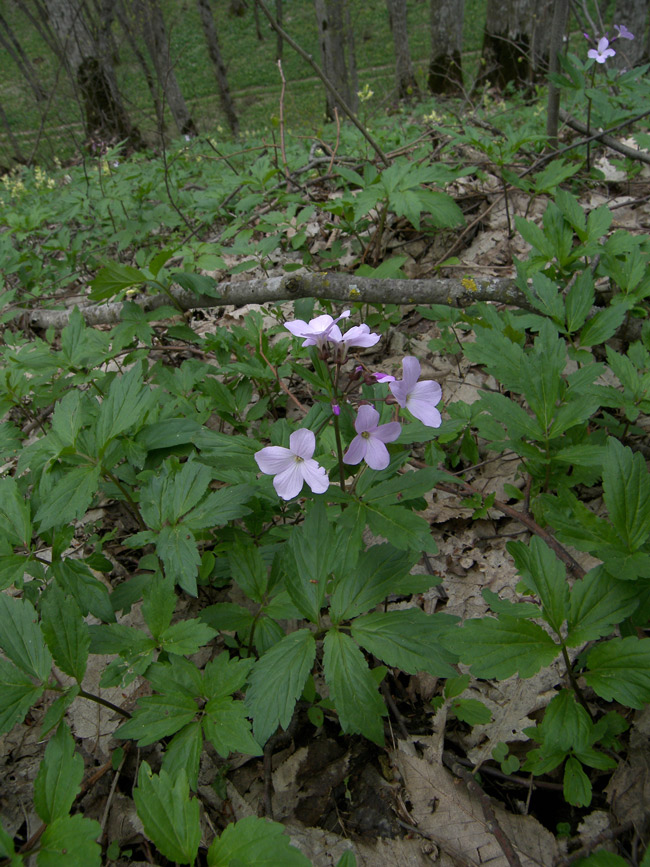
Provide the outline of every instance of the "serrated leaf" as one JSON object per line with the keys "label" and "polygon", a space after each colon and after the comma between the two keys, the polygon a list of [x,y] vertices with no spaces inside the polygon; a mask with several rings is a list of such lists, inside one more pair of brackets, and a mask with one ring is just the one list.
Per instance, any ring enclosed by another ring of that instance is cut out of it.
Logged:
{"label": "serrated leaf", "polygon": [[38,701],[43,693],[44,687],[40,685],[35,685],[27,674],[19,669],[7,660],[0,658],[0,695],[2,695],[2,702],[0,706],[0,735],[10,731],[16,723],[22,722],[31,706]]}
{"label": "serrated leaf", "polygon": [[634,454],[629,447],[624,447],[616,438],[609,438],[607,445],[607,453],[603,473],[604,500],[609,511],[609,517],[617,533],[631,553],[636,551],[650,536],[650,477],[643,456],[639,453]]}
{"label": "serrated leaf", "polygon": [[91,301],[102,301],[113,297],[126,288],[143,284],[146,280],[146,275],[141,271],[130,266],[115,262],[108,262],[90,282],[91,290],[89,297]]}
{"label": "serrated leaf", "polygon": [[96,654],[118,654],[127,655],[144,654],[156,649],[157,643],[142,630],[122,624],[113,623],[104,625],[90,625],[88,629],[91,653]]}
{"label": "serrated leaf", "polygon": [[302,629],[288,635],[267,651],[255,665],[251,673],[246,698],[246,706],[254,720],[253,730],[256,741],[264,745],[268,739],[275,731],[279,724],[285,731],[291,721],[296,701],[300,696],[314,661],[316,650],[315,640],[310,630]]}
{"label": "serrated leaf", "polygon": [[198,530],[226,524],[229,520],[234,520],[249,514],[251,510],[245,504],[254,493],[254,489],[249,485],[239,484],[238,485],[220,489],[212,492],[184,518],[183,525],[193,530]]}
{"label": "serrated leaf", "polygon": [[218,631],[229,631],[236,632],[243,630],[250,629],[254,616],[252,612],[242,606],[232,603],[217,603],[207,607],[201,611],[199,618]]}
{"label": "serrated leaf", "polygon": [[25,498],[21,493],[15,480],[10,477],[0,479],[0,531],[7,539],[12,546],[23,546],[28,549],[31,543],[32,531],[29,506]]}
{"label": "serrated leaf", "polygon": [[229,824],[219,837],[213,841],[208,851],[208,867],[233,867],[233,865],[246,865],[246,867],[310,867],[311,861],[292,845],[283,825],[269,820],[249,815],[234,824]]}
{"label": "serrated leaf", "polygon": [[197,619],[190,619],[178,622],[166,628],[159,636],[160,647],[168,653],[189,656],[197,652],[199,648],[203,646],[213,639],[217,632]]}
{"label": "serrated leaf", "polygon": [[193,720],[198,711],[198,707],[193,697],[176,692],[169,692],[165,694],[157,694],[140,698],[136,709],[132,717],[115,732],[115,737],[123,739],[135,739],[140,747],[149,745],[164,737],[171,736]]}
{"label": "serrated leaf", "polygon": [[156,550],[163,562],[166,574],[176,582],[184,591],[193,596],[197,596],[197,578],[198,570],[201,564],[201,558],[197,548],[196,540],[191,530],[186,527],[185,522],[177,525],[165,526],[161,529],[156,542]]}
{"label": "serrated leaf", "polygon": [[646,702],[650,702],[650,639],[638,639],[633,636],[623,638],[614,638],[593,648],[587,658],[587,670],[584,675],[586,683],[602,698],[608,701],[617,701],[626,706],[640,710]]}
{"label": "serrated leaf", "polygon": [[146,623],[154,638],[158,639],[159,635],[169,626],[177,603],[177,598],[171,583],[161,578],[155,578],[148,583],[143,593],[142,613]]}
{"label": "serrated leaf", "polygon": [[388,544],[375,545],[359,554],[355,566],[348,571],[341,572],[330,599],[330,615],[335,623],[348,619],[371,609],[390,594],[400,592],[398,588],[414,564],[414,556],[399,550]]}
{"label": "serrated leaf", "polygon": [[493,618],[473,619],[465,621],[462,628],[455,630],[443,639],[445,645],[460,656],[461,661],[470,665],[475,677],[505,679],[518,671],[522,678],[531,677],[555,659],[560,649],[549,635],[538,625],[527,620],[502,616],[498,620]]}
{"label": "serrated leaf", "polygon": [[202,724],[205,735],[222,757],[226,759],[231,752],[239,752],[249,755],[262,755],[263,750],[253,738],[251,732],[251,726],[244,703],[240,701],[235,701],[229,697],[212,698],[205,706]]}
{"label": "serrated leaf", "polygon": [[138,421],[143,415],[143,398],[145,391],[143,387],[141,366],[137,364],[125,374],[114,378],[110,385],[108,393],[101,404],[96,424],[97,447],[101,451],[116,436],[124,432]]}
{"label": "serrated leaf", "polygon": [[76,683],[59,696],[49,707],[41,724],[40,733],[41,740],[55,727],[59,725],[68,709],[80,692],[80,688]]}
{"label": "serrated leaf", "polygon": [[360,733],[381,746],[384,742],[382,716],[386,714],[386,708],[361,650],[349,636],[336,630],[330,630],[325,637],[323,662],[325,678],[330,690],[330,696],[338,713],[341,727],[344,732]]}
{"label": "serrated leaf", "polygon": [[430,527],[426,520],[406,508],[399,506],[379,505],[375,503],[367,503],[366,508],[366,515],[368,523],[372,532],[391,540],[392,544],[402,550],[424,550],[430,553],[437,553],[437,547],[431,533]]}
{"label": "serrated leaf", "polygon": [[326,581],[331,569],[330,553],[334,532],[328,522],[323,504],[318,502],[311,509],[303,525],[292,532],[286,550],[286,588],[292,600],[304,617],[314,622],[318,622],[325,595]]}
{"label": "serrated leaf", "polygon": [[600,344],[611,338],[622,323],[628,311],[625,304],[617,304],[600,311],[587,321],[579,333],[579,346],[595,346]]}
{"label": "serrated leaf", "polygon": [[138,777],[138,785],[133,794],[138,814],[143,823],[146,834],[165,857],[182,864],[193,864],[197,854],[201,836],[199,800],[189,798],[189,783],[184,769],[180,770],[174,778],[162,769],[159,775],[153,775],[147,762],[142,762]]}
{"label": "serrated leaf", "polygon": [[229,560],[232,577],[248,597],[255,602],[262,602],[267,589],[267,567],[263,560],[259,549],[252,539],[237,536],[229,551]]}
{"label": "serrated leaf", "polygon": [[50,673],[52,662],[52,658],[44,640],[36,612],[32,604],[27,600],[0,594],[0,647],[11,661],[28,674],[41,681],[46,681]]}
{"label": "serrated leaf", "polygon": [[440,639],[454,629],[455,619],[441,614],[426,615],[419,607],[387,612],[375,612],[356,619],[351,625],[351,634],[360,645],[387,664],[411,674],[424,670],[437,677],[454,677],[457,671],[452,667],[458,658],[441,644]]}
{"label": "serrated leaf", "polygon": [[42,630],[47,644],[58,667],[67,674],[81,682],[85,674],[90,644],[88,629],[77,604],[71,596],[66,596],[57,584],[52,584],[44,595],[41,604]]}
{"label": "serrated leaf", "polygon": [[491,712],[487,706],[477,699],[458,699],[451,704],[451,711],[458,720],[471,726],[478,725],[484,725],[490,722],[492,718]]}
{"label": "serrated leaf", "polygon": [[564,772],[563,788],[565,800],[571,805],[579,807],[587,807],[590,805],[592,796],[592,789],[590,781],[583,769],[581,763],[574,757],[572,756],[567,759]]}
{"label": "serrated leaf", "polygon": [[216,698],[230,695],[243,687],[254,664],[254,659],[250,658],[246,659],[230,658],[227,652],[222,652],[217,657],[206,664],[203,674],[204,686],[204,695],[208,698]]}
{"label": "serrated leaf", "polygon": [[189,272],[176,271],[170,275],[182,288],[193,293],[198,296],[202,295],[217,299],[220,297],[217,281],[213,278],[207,276]]}
{"label": "serrated leaf", "polygon": [[203,739],[201,722],[197,720],[190,723],[175,734],[166,748],[161,767],[174,779],[182,768],[186,771],[191,791],[197,791],[200,758],[203,748]]}
{"label": "serrated leaf", "polygon": [[88,819],[80,814],[60,818],[47,827],[40,838],[40,846],[37,857],[38,867],[69,867],[74,864],[86,867],[100,867],[102,861],[101,854],[101,848],[97,840],[101,833],[101,825],[96,821]]}
{"label": "serrated leaf", "polygon": [[100,466],[87,466],[69,469],[45,494],[42,503],[35,516],[34,520],[39,526],[39,533],[56,526],[62,526],[79,519],[85,514],[98,490],[100,474]]}
{"label": "serrated leaf", "polygon": [[528,546],[521,542],[511,542],[506,546],[526,584],[539,596],[543,607],[543,616],[554,631],[559,634],[568,613],[569,592],[565,567],[546,544],[538,536],[533,536]]}
{"label": "serrated leaf", "polygon": [[71,595],[77,603],[83,616],[86,616],[89,612],[105,623],[115,622],[115,616],[109,595],[107,587],[93,575],[89,567],[84,562],[70,557],[65,557],[60,561],[54,563],[51,568],[57,582],[67,594]]}
{"label": "serrated leaf", "polygon": [[50,739],[34,783],[34,806],[42,821],[49,825],[56,820],[67,816],[78,792],[83,777],[84,763],[81,755],[75,752],[75,742],[66,723],[61,723],[55,735]]}
{"label": "serrated leaf", "polygon": [[72,446],[75,442],[78,434],[83,424],[84,417],[81,392],[77,390],[71,390],[56,404],[53,414],[51,431],[55,433],[62,446]]}
{"label": "serrated leaf", "polygon": [[639,604],[638,588],[631,582],[616,581],[609,576],[603,566],[599,565],[594,568],[581,580],[575,581],[571,589],[570,598],[570,610],[568,620],[568,633],[565,640],[569,647],[574,647],[610,634],[615,626],[631,615]]}

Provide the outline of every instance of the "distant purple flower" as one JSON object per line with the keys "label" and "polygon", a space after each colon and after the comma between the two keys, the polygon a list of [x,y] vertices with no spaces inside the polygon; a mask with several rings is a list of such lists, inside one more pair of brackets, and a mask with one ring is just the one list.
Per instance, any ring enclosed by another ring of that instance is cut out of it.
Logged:
{"label": "distant purple flower", "polygon": [[315,448],[315,434],[307,429],[300,429],[290,435],[290,448],[271,446],[262,449],[253,456],[263,474],[274,475],[273,484],[278,495],[285,500],[291,499],[299,494],[305,481],[314,494],[324,493],[329,488],[329,481],[326,471],[312,458]]}
{"label": "distant purple flower", "polygon": [[369,326],[365,324],[352,327],[342,335],[337,326],[333,329],[329,339],[336,343],[342,344],[346,349],[353,346],[366,348],[374,346],[380,339],[380,335],[370,332]]}
{"label": "distant purple flower", "polygon": [[347,310],[335,319],[326,314],[314,318],[308,323],[302,320],[296,320],[285,323],[285,327],[295,336],[305,338],[302,346],[308,346],[315,345],[322,346],[326,341],[331,339],[336,343],[340,342],[341,337],[341,333],[336,323],[341,319],[349,317],[351,311]]}
{"label": "distant purple flower", "polygon": [[602,37],[598,42],[597,49],[591,49],[587,52],[587,56],[591,59],[594,59],[597,63],[601,64],[605,63],[608,57],[615,56],[616,52],[611,48],[609,46],[609,41],[606,37]]}
{"label": "distant purple flower", "polygon": [[397,421],[378,426],[380,416],[376,409],[369,405],[361,405],[354,425],[357,435],[352,441],[343,458],[343,463],[355,465],[365,460],[369,467],[375,470],[384,470],[391,460],[385,443],[392,442],[400,436],[401,426]]}
{"label": "distant purple flower", "polygon": [[443,421],[437,408],[442,396],[442,389],[437,382],[430,380],[418,382],[421,370],[420,362],[413,356],[408,356],[403,359],[403,379],[390,384],[389,388],[400,406],[409,410],[413,416],[426,425],[432,427],[439,427]]}
{"label": "distant purple flower", "polygon": [[332,402],[331,406],[333,414],[336,416],[340,416],[340,406],[338,403]]}
{"label": "distant purple flower", "polygon": [[629,31],[625,25],[614,25],[614,29],[618,31],[616,38],[620,38],[632,40],[636,37]]}
{"label": "distant purple flower", "polygon": [[370,375],[375,378],[377,382],[382,383],[394,382],[397,380],[394,376],[380,372],[375,372]]}

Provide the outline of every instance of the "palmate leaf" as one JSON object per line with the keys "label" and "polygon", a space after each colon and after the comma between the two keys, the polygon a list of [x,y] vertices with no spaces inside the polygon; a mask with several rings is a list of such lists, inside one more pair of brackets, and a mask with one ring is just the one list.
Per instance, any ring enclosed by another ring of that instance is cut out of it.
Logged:
{"label": "palmate leaf", "polygon": [[136,739],[139,746],[146,746],[155,742],[160,739],[174,734],[193,720],[198,710],[194,697],[176,692],[168,692],[164,694],[157,694],[143,697],[139,699],[137,708],[132,717],[116,731],[115,736],[122,739]]}
{"label": "palmate leaf", "polygon": [[253,730],[256,741],[264,745],[279,725],[286,730],[292,717],[296,701],[301,694],[308,676],[311,671],[316,652],[316,644],[312,633],[306,629],[302,629],[288,635],[266,652],[254,666],[249,679],[249,685],[246,695],[246,706],[254,721]]}
{"label": "palmate leaf", "polygon": [[354,620],[351,626],[351,634],[360,645],[388,665],[399,668],[411,675],[424,670],[437,677],[455,677],[456,671],[452,666],[457,660],[457,656],[440,644],[440,638],[453,630],[456,619],[443,614],[428,615],[418,608],[385,612],[375,612]]}
{"label": "palmate leaf", "polygon": [[325,637],[323,663],[326,682],[330,690],[330,695],[335,705],[343,731],[360,733],[377,744],[383,745],[384,739],[382,716],[386,714],[386,708],[361,650],[349,636],[337,630],[330,630]]}
{"label": "palmate leaf", "polygon": [[75,752],[75,742],[66,723],[61,723],[56,733],[49,741],[34,784],[34,806],[42,821],[49,825],[57,819],[67,816],[78,792],[83,775],[84,763],[81,755]]}
{"label": "palmate leaf", "polygon": [[161,530],[156,541],[156,550],[163,562],[166,574],[170,576],[186,592],[192,596],[197,596],[197,578],[198,570],[201,564],[201,557],[198,551],[196,540],[192,532],[184,524],[184,522],[176,525],[164,526]]}
{"label": "palmate leaf", "polygon": [[249,815],[234,824],[229,824],[219,837],[211,845],[208,851],[208,867],[231,867],[231,865],[246,865],[246,867],[303,867],[310,867],[310,860],[292,845],[283,825],[269,820]]}
{"label": "palmate leaf", "polygon": [[465,621],[462,628],[454,630],[442,639],[445,646],[458,654],[462,662],[470,665],[475,677],[505,679],[517,672],[524,678],[531,677],[543,667],[551,664],[561,649],[539,625],[524,619],[501,616],[498,620],[494,618],[473,619]]}
{"label": "palmate leaf", "polygon": [[197,854],[201,836],[199,813],[199,800],[189,798],[189,785],[186,773],[182,768],[173,778],[163,769],[159,775],[153,775],[147,762],[142,762],[138,777],[138,785],[133,794],[138,814],[143,823],[146,834],[165,857],[182,864],[193,864]]}
{"label": "palmate leaf", "polygon": [[582,580],[575,581],[571,590],[566,642],[569,647],[574,647],[610,634],[616,626],[635,611],[639,603],[638,588],[631,582],[617,581],[608,574],[603,565],[594,567]]}
{"label": "palmate leaf", "polygon": [[97,447],[100,451],[105,448],[112,438],[124,432],[139,421],[145,414],[154,394],[143,387],[141,366],[137,364],[124,375],[113,379],[109,388],[107,395],[101,404],[96,425]]}
{"label": "palmate leaf", "polygon": [[49,676],[52,664],[52,658],[44,640],[36,612],[32,604],[27,600],[0,594],[0,648],[13,663],[25,672],[40,681],[45,681]]}
{"label": "palmate leaf", "polygon": [[89,507],[98,489],[100,474],[100,466],[86,466],[69,469],[48,489],[41,488],[42,502],[34,518],[40,533],[55,526],[62,526],[82,517]]}
{"label": "palmate leaf", "polygon": [[210,699],[204,709],[205,714],[202,721],[204,734],[223,758],[227,758],[231,752],[238,752],[250,755],[262,755],[263,750],[251,735],[251,725],[247,717],[246,707],[243,702],[234,700],[229,696]]}
{"label": "palmate leaf", "polygon": [[87,624],[85,623],[78,605],[71,596],[66,596],[54,582],[42,598],[41,606],[42,628],[45,639],[58,667],[67,674],[81,682],[85,674],[90,644],[90,638]]}
{"label": "palmate leaf", "polygon": [[584,675],[586,683],[601,697],[608,701],[617,701],[626,706],[640,710],[646,702],[650,702],[650,639],[639,639],[633,636],[623,638],[614,638],[593,648],[587,658],[587,670]]}
{"label": "palmate leaf", "polygon": [[437,553],[437,546],[431,534],[430,526],[425,519],[402,506],[378,505],[374,503],[367,503],[365,507],[366,519],[372,532],[389,539],[394,545],[402,550],[426,551],[430,553]]}

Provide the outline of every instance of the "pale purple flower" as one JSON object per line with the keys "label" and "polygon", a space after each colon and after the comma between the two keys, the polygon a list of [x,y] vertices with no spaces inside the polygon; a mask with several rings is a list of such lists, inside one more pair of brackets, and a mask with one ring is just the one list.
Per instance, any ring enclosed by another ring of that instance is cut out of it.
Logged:
{"label": "pale purple flower", "polygon": [[378,411],[371,406],[365,404],[359,407],[357,418],[354,425],[357,435],[352,441],[343,457],[343,462],[347,464],[357,464],[364,460],[373,470],[384,470],[391,460],[385,443],[392,442],[400,436],[401,426],[397,421],[378,426],[380,416]]}
{"label": "pale purple flower", "polygon": [[290,435],[290,449],[277,446],[265,447],[254,455],[256,461],[263,474],[274,475],[273,484],[278,495],[285,500],[291,499],[299,494],[305,481],[314,494],[324,493],[329,488],[329,481],[326,471],[312,457],[315,450],[315,434],[307,429],[300,429]]}
{"label": "pale purple flower", "polygon": [[[326,341],[331,339],[336,343],[340,342],[341,337],[341,333],[336,323],[341,319],[349,317],[351,311],[347,310],[334,320],[330,315],[324,314],[314,318],[308,323],[302,320],[296,320],[285,323],[285,327],[295,336],[305,338],[302,346],[308,346],[315,345],[322,346]],[[332,337],[332,333],[337,336]]]}
{"label": "pale purple flower", "polygon": [[437,408],[442,396],[442,390],[439,384],[432,380],[418,381],[421,370],[420,362],[413,356],[408,356],[403,359],[403,379],[390,384],[389,388],[400,406],[409,410],[413,416],[426,425],[432,427],[439,427],[443,421]]}
{"label": "pale purple flower", "polygon": [[635,37],[627,28],[625,25],[614,25],[614,29],[618,31],[616,38],[622,38],[630,40],[633,40]]}
{"label": "pale purple flower", "polygon": [[[351,328],[337,339],[333,336],[330,337],[333,341],[344,345],[346,349],[353,346],[366,348],[374,346],[380,339],[380,335],[375,333],[371,333],[369,326],[365,324],[362,324]],[[337,325],[336,331],[340,332]]]}
{"label": "pale purple flower", "polygon": [[394,382],[397,380],[394,376],[381,372],[375,372],[370,375],[375,378],[378,383],[385,383]]}
{"label": "pale purple flower", "polygon": [[340,406],[338,403],[332,402],[331,406],[333,414],[336,416],[340,416]]}
{"label": "pale purple flower", "polygon": [[609,46],[609,41],[606,37],[602,37],[598,42],[597,49],[591,49],[587,52],[587,56],[591,59],[594,59],[597,63],[601,64],[605,63],[608,57],[615,56],[616,52],[611,48]]}

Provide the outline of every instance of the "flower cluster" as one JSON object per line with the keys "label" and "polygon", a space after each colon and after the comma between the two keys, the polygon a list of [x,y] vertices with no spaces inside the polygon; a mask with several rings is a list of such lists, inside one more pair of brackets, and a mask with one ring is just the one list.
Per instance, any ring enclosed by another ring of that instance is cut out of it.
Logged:
{"label": "flower cluster", "polygon": [[[604,64],[608,58],[616,55],[616,51],[609,46],[619,38],[632,40],[636,37],[623,25],[613,25],[617,33],[611,40],[606,35],[600,38],[597,43],[597,47],[588,50],[587,54],[588,58],[595,60],[598,64]],[[591,37],[585,33],[586,40],[591,41]]]}
{"label": "flower cluster", "polygon": [[[313,493],[323,493],[330,487],[326,471],[313,457],[316,446],[315,434],[304,427],[290,435],[289,448],[272,446],[261,449],[254,457],[262,473],[274,476],[273,483],[277,493],[283,500],[291,499],[299,494],[305,481]],[[415,356],[406,356],[402,363],[402,379],[398,380],[392,375],[381,372],[364,373],[366,383],[386,383],[392,396],[388,399],[426,425],[437,429],[443,421],[437,408],[443,394],[440,385],[432,380],[420,381],[421,365]],[[344,464],[355,465],[364,461],[373,470],[383,470],[390,464],[390,456],[386,445],[399,439],[402,425],[397,421],[379,424],[380,414],[376,408],[363,402],[358,408],[354,426],[356,434],[341,458]],[[372,333],[366,324],[352,327],[342,334],[338,323],[351,315],[348,309],[335,319],[328,315],[321,315],[307,322],[300,320],[285,323],[285,327],[295,336],[303,339],[303,346],[316,346],[322,350],[329,343],[336,347],[336,363],[339,367],[345,360],[348,347],[373,347],[381,337]],[[341,408],[338,395],[330,404],[337,424]],[[359,364],[350,378],[351,382],[359,378],[365,369]]]}

